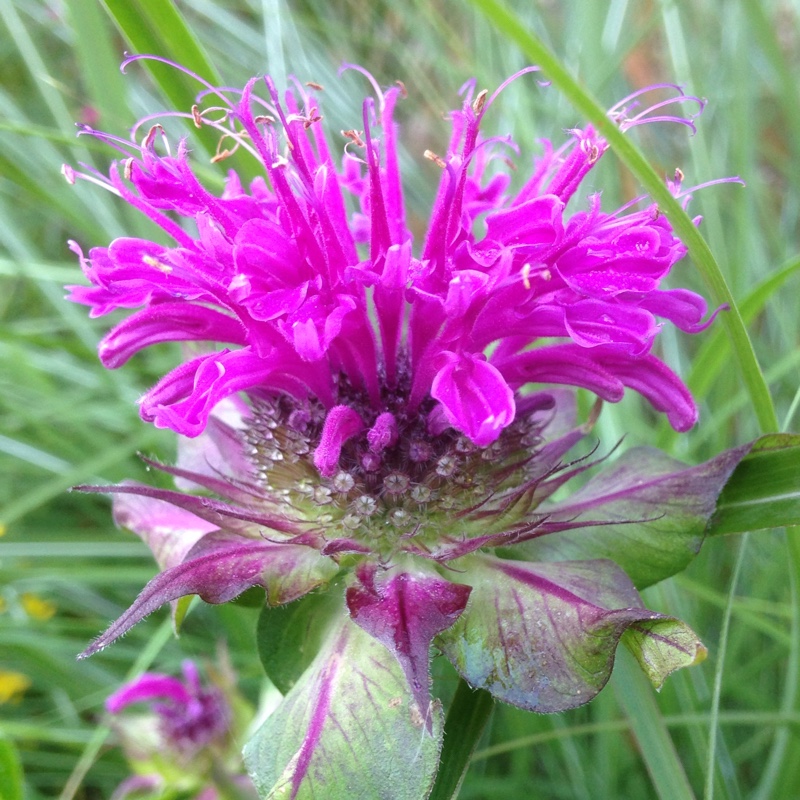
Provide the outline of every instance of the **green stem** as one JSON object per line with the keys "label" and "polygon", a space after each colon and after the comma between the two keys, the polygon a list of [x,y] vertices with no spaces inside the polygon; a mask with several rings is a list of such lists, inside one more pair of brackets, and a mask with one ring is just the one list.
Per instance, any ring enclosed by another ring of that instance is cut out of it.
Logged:
{"label": "green stem", "polygon": [[443,745],[439,772],[428,800],[452,800],[457,796],[466,773],[472,756],[493,710],[494,704],[492,696],[485,690],[474,690],[461,678],[446,719]]}

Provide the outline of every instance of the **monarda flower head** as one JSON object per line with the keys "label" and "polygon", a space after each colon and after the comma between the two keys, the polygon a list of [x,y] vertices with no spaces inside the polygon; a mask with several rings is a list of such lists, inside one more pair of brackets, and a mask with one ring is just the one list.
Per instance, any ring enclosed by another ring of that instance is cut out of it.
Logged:
{"label": "monarda flower head", "polygon": [[[66,175],[103,184],[164,229],[172,245],[124,237],[79,257],[91,285],[71,287],[71,298],[100,315],[119,309],[140,309],[114,328],[99,347],[104,365],[117,368],[141,348],[170,340],[220,343],[174,369],[141,399],[142,418],[180,434],[178,466],[153,464],[177,478],[177,491],[134,484],[84,489],[114,493],[115,519],[148,542],[162,570],[124,615],[85,651],[94,654],[163,603],[196,593],[210,603],[226,602],[251,586],[263,586],[270,608],[297,600],[295,624],[312,629],[317,656],[293,661],[298,674],[281,686],[289,694],[248,747],[247,756],[259,791],[289,797],[328,796],[366,780],[364,797],[421,797],[431,788],[441,742],[441,708],[430,696],[429,658],[432,645],[447,656],[466,681],[524,709],[558,711],[585,703],[606,684],[621,637],[657,686],[672,669],[701,659],[705,650],[685,624],[645,609],[635,589],[682,570],[696,552],[722,486],[738,460],[732,453],[690,469],[652,450],[631,450],[566,501],[553,495],[589,462],[566,457],[592,426],[576,422],[573,387],[584,387],[606,401],[620,401],[627,386],[642,395],[681,432],[694,424],[698,414],[686,386],[651,351],[663,319],[690,333],[702,329],[707,304],[691,291],[659,287],[686,250],[656,206],[603,211],[599,193],[574,213],[567,204],[608,147],[591,127],[570,131],[564,146],[545,145],[523,187],[512,191],[505,165],[510,141],[481,138],[480,125],[498,97],[466,84],[445,155],[426,154],[442,171],[425,239],[416,247],[406,220],[393,114],[405,89],[374,87],[357,128],[342,132],[338,145],[325,132],[314,85],[281,94],[269,78],[251,80],[240,93],[207,85],[191,118],[257,159],[265,172],[246,187],[232,170],[218,196],[204,187],[193,170],[186,141],[171,144],[158,124],[136,144],[85,129],[123,152],[108,176],[66,169]],[[631,117],[638,93],[611,111],[621,127],[663,118],[692,127],[691,116],[664,115],[665,107],[700,104],[672,85],[669,98]]]}
{"label": "monarda flower head", "polygon": [[[236,749],[236,720],[230,704],[233,687],[228,684],[230,676],[216,675],[219,684],[204,684],[195,663],[187,659],[182,666],[183,680],[167,674],[145,673],[123,685],[106,700],[106,711],[113,716],[112,725],[136,774],[125,780],[114,793],[112,800],[119,800],[146,792],[148,797],[172,796],[173,791],[188,798],[190,791],[195,800],[217,800],[231,794],[220,794],[214,784],[237,787],[236,799],[255,797],[251,782],[242,772],[241,758]],[[148,708],[144,713],[125,714],[131,706]]]}
{"label": "monarda flower head", "polygon": [[122,687],[106,700],[106,711],[115,715],[132,704],[149,703],[156,718],[162,742],[161,747],[182,758],[191,758],[204,748],[223,741],[227,735],[230,722],[230,712],[222,693],[214,688],[202,686],[197,668],[192,661],[186,661],[183,665],[184,680],[158,673],[145,673]]}

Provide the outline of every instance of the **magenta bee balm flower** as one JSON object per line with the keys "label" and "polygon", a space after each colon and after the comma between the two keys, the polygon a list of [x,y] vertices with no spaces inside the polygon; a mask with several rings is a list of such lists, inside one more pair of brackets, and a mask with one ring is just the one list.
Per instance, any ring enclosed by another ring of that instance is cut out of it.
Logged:
{"label": "magenta bee balm flower", "polygon": [[[246,758],[262,796],[332,796],[364,780],[364,797],[419,798],[431,788],[441,743],[441,707],[430,695],[430,650],[445,654],[468,683],[527,710],[558,711],[585,703],[606,684],[620,639],[631,649],[657,686],[674,669],[701,659],[705,651],[689,627],[644,608],[636,589],[680,571],[696,552],[720,490],[738,460],[732,452],[692,469],[653,451],[631,450],[565,500],[560,487],[590,465],[583,456],[566,457],[592,427],[577,422],[572,387],[581,387],[612,403],[634,389],[681,432],[693,426],[698,413],[686,386],[651,350],[664,320],[687,332],[701,331],[707,304],[692,291],[659,287],[686,250],[655,206],[604,211],[597,193],[574,211],[569,202],[608,147],[591,127],[570,131],[559,148],[546,143],[529,177],[513,190],[505,167],[511,141],[481,137],[480,126],[497,98],[466,84],[445,154],[425,153],[442,172],[424,241],[416,243],[406,221],[393,115],[405,89],[373,87],[356,130],[326,134],[314,85],[280,94],[269,78],[251,80],[241,92],[207,86],[191,118],[221,132],[221,146],[250,152],[264,172],[247,186],[230,170],[221,194],[206,189],[194,172],[187,142],[171,142],[157,124],[137,144],[87,130],[123,153],[107,176],[67,169],[66,175],[103,184],[164,229],[169,245],[125,237],[79,256],[90,286],[71,286],[71,298],[100,315],[119,309],[138,309],[104,337],[99,354],[107,367],[118,367],[143,347],[170,340],[212,343],[164,377],[141,399],[142,418],[180,434],[178,466],[155,465],[179,480],[175,492],[137,484],[82,488],[114,493],[115,518],[150,544],[162,571],[85,655],[103,648],[160,605],[194,593],[211,603],[227,602],[251,586],[263,586],[269,608],[300,600],[286,611],[309,630],[306,652],[272,677],[287,697],[247,747]],[[637,95],[612,111],[623,128],[657,118],[692,125],[690,117],[664,116],[664,106],[700,102],[667,85],[671,97],[632,117]],[[267,634],[280,617],[268,609],[263,620]]]}
{"label": "magenta bee balm flower", "polygon": [[184,681],[168,675],[146,673],[122,687],[106,700],[106,710],[112,714],[118,714],[129,706],[142,703],[149,703],[158,720],[159,728],[165,746],[175,754],[183,758],[192,758],[205,747],[223,742],[228,733],[230,713],[223,695],[217,689],[202,687],[196,666],[190,660],[183,664]]}
{"label": "magenta bee balm flower", "polygon": [[113,716],[112,725],[135,772],[117,788],[111,800],[120,800],[146,791],[148,797],[165,796],[176,792],[188,797],[190,792],[196,800],[213,800],[230,797],[231,793],[219,794],[218,787],[235,788],[237,800],[254,797],[252,784],[242,772],[241,759],[235,749],[236,722],[228,697],[233,688],[202,683],[196,664],[187,659],[182,665],[183,679],[160,673],[145,673],[122,686],[106,700],[106,711]]}
{"label": "magenta bee balm flower", "polygon": [[[680,431],[692,426],[698,413],[686,387],[650,352],[663,317],[687,331],[698,331],[706,303],[687,290],[661,290],[658,285],[686,250],[654,206],[637,212],[603,212],[596,194],[585,211],[566,213],[570,198],[607,148],[591,128],[572,131],[568,143],[555,151],[549,144],[520,191],[510,192],[508,174],[493,170],[495,154],[508,143],[480,139],[479,127],[495,98],[467,89],[462,109],[451,113],[452,135],[445,159],[429,153],[443,171],[426,238],[416,253],[405,218],[393,113],[402,91],[397,86],[364,101],[363,130],[344,132],[341,163],[335,161],[313,95],[289,93],[282,99],[270,79],[251,81],[238,97],[208,88],[223,107],[194,112],[197,125],[214,125],[261,160],[265,175],[245,189],[232,171],[220,198],[211,194],[193,173],[185,140],[172,152],[161,126],[152,126],[139,147],[91,130],[124,152],[107,179],[93,176],[162,227],[174,241],[173,247],[125,237],[80,259],[91,287],[72,287],[71,299],[91,306],[93,317],[121,308],[142,308],[106,336],[99,351],[105,366],[118,367],[140,349],[162,341],[208,341],[226,345],[177,367],[141,399],[142,417],[186,436],[199,436],[218,400],[244,390],[257,397],[279,393],[301,406],[311,398],[322,405],[326,430],[316,461],[324,475],[336,470],[339,449],[350,439],[397,428],[399,415],[436,418],[432,424],[461,433],[480,448],[492,444],[515,419],[518,391],[528,383],[581,385],[608,401],[619,401],[627,386],[645,395]],[[266,100],[254,95],[259,84],[266,90]],[[191,232],[173,217],[192,221]],[[368,447],[380,459],[381,444]]]}

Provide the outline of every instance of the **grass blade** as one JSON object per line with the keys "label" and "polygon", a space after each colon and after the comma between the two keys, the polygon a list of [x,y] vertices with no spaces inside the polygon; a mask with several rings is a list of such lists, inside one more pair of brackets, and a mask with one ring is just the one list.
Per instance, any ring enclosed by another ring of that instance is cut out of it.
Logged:
{"label": "grass blade", "polygon": [[[731,341],[724,329],[715,326],[705,336],[703,343],[692,359],[691,366],[686,382],[696,399],[700,400],[708,394],[719,377],[729,364],[731,355]],[[771,274],[754,287],[740,303],[739,308],[744,323],[750,325],[764,309],[766,305],[784,285],[788,279],[800,272],[800,256],[791,260],[777,271]],[[668,451],[680,435],[664,424],[658,438],[658,446]]]}
{"label": "grass blade", "polygon": [[694,794],[663,720],[651,688],[643,674],[628,653],[620,649],[617,654],[614,676],[614,687],[631,725],[632,732],[635,737],[654,787],[660,800],[694,800]]}
{"label": "grass blade", "polygon": [[24,794],[22,769],[18,754],[13,742],[0,736],[0,797],[4,800],[23,800]]}
{"label": "grass blade", "polygon": [[713,800],[716,765],[720,704],[725,657],[727,646],[732,610],[748,540],[746,533],[740,543],[723,617],[716,658],[709,730],[709,740],[706,770],[706,778],[704,790],[704,800]]}
{"label": "grass blade", "polygon": [[739,464],[720,495],[717,510],[707,529],[707,535],[734,533],[800,524],[800,436],[782,434],[762,438],[754,447],[752,452]]}
{"label": "grass blade", "polygon": [[118,69],[122,54],[113,48],[108,17],[96,0],[68,0],[68,6],[73,25],[77,35],[75,42],[76,54],[92,107],[97,111],[104,127],[114,129],[126,127],[130,124],[127,98],[123,79]]}

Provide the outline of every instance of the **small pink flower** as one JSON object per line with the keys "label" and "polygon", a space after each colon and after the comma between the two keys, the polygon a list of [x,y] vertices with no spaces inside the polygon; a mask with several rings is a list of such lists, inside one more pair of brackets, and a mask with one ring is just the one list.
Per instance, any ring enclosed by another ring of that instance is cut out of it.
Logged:
{"label": "small pink flower", "polygon": [[222,743],[228,735],[231,717],[227,702],[221,692],[215,688],[202,686],[196,665],[188,660],[183,663],[183,680],[167,675],[155,673],[145,673],[120,688],[106,700],[106,711],[115,715],[134,704],[147,703],[156,715],[164,744],[182,758],[192,758],[209,746]]}

